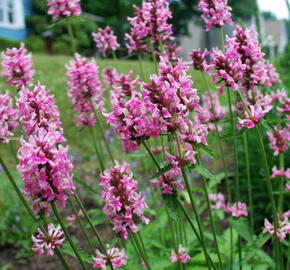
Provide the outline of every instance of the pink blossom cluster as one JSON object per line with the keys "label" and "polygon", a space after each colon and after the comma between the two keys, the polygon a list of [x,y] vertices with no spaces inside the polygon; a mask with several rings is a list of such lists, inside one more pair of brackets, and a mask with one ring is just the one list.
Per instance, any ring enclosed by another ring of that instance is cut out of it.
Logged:
{"label": "pink blossom cluster", "polygon": [[64,234],[59,225],[56,227],[52,224],[48,224],[48,229],[47,236],[48,234],[47,238],[44,233],[38,227],[38,233],[36,236],[32,235],[33,246],[32,250],[34,250],[36,254],[36,256],[38,256],[45,253],[46,250],[47,254],[47,255],[52,256],[54,255],[54,249],[58,246],[62,246],[65,239]]}
{"label": "pink blossom cluster", "polygon": [[18,125],[17,118],[18,120],[18,115],[17,110],[15,110],[12,106],[12,100],[9,96],[7,91],[4,95],[0,93],[0,142],[5,143],[9,143],[9,138],[13,136],[13,131],[14,133],[17,129]]}
{"label": "pink blossom cluster", "polygon": [[204,71],[206,66],[208,65],[207,61],[206,60],[206,56],[212,55],[211,54],[206,48],[205,50],[202,54],[201,51],[201,49],[193,49],[191,53],[190,52],[190,56],[192,59],[192,64],[194,68],[194,69]]}
{"label": "pink blossom cluster", "polygon": [[204,13],[200,17],[205,21],[206,25],[206,31],[208,31],[213,27],[221,27],[225,25],[225,23],[233,24],[233,22],[231,18],[231,12],[232,8],[227,5],[228,0],[200,0],[198,4],[198,9]]}
{"label": "pink blossom cluster", "polygon": [[225,204],[225,198],[223,194],[221,193],[216,194],[212,193],[209,194],[209,199],[211,202],[211,209],[215,209],[216,210],[221,209],[225,209],[226,205]]}
{"label": "pink blossom cluster", "polygon": [[281,129],[277,126],[274,127],[274,131],[273,132],[269,131],[267,132],[268,138],[270,142],[270,147],[273,151],[274,149],[274,155],[276,156],[283,152],[287,151],[288,147],[288,143],[290,142],[290,126],[289,124],[286,128],[282,129]]}
{"label": "pink blossom cluster", "polygon": [[77,126],[87,125],[94,126],[95,122],[93,109],[104,109],[104,99],[102,94],[104,90],[99,79],[98,72],[98,68],[96,64],[94,58],[90,61],[84,57],[78,54],[75,54],[75,59],[70,61],[68,65],[65,66],[67,70],[66,75],[69,79],[68,84],[68,95],[70,100],[74,107],[74,111],[76,111],[75,119],[77,123]]}
{"label": "pink blossom cluster", "polygon": [[282,178],[290,179],[290,168],[289,168],[286,170],[283,169],[283,168],[279,170],[278,170],[276,166],[275,165],[272,169],[272,176],[273,178],[277,177]]}
{"label": "pink blossom cluster", "polygon": [[[218,95],[214,92],[210,91],[206,91],[203,95],[202,99],[203,103],[203,118],[204,116],[206,120],[207,118],[209,131],[210,130],[215,132],[216,128],[215,124],[217,125],[218,131],[222,131],[222,126],[218,124],[221,118],[226,117],[225,111],[225,107],[221,106]],[[201,115],[200,113],[199,116]]]}
{"label": "pink blossom cluster", "polygon": [[18,171],[21,173],[24,184],[24,193],[28,195],[30,200],[33,205],[33,210],[36,214],[39,210],[39,206],[45,210],[47,216],[49,215],[50,211],[48,206],[50,202],[57,200],[60,207],[64,207],[67,196],[65,192],[72,194],[74,188],[71,171],[73,167],[71,161],[67,158],[68,146],[65,147],[59,143],[64,141],[63,135],[60,132],[52,130],[48,130],[40,127],[34,134],[29,136],[26,142],[22,137],[20,141],[21,146],[18,152],[19,165],[17,167]]}
{"label": "pink blossom cluster", "polygon": [[55,104],[53,96],[47,96],[50,90],[46,90],[46,86],[42,85],[38,82],[33,91],[23,87],[19,94],[19,98],[17,99],[17,103],[20,120],[22,124],[23,128],[27,135],[30,135],[37,131],[39,128],[43,128],[46,130],[57,130],[62,133],[61,123],[59,117],[59,112],[58,108]]}
{"label": "pink blossom cluster", "polygon": [[[181,46],[178,46],[178,48],[176,43],[167,43],[169,44],[165,44],[164,49],[163,57],[167,59],[168,59],[168,61],[174,64],[175,63],[178,61],[178,53],[183,50]],[[159,53],[157,53],[158,56],[162,55]]]}
{"label": "pink blossom cluster", "polygon": [[33,68],[32,56],[30,52],[28,55],[25,46],[22,42],[19,49],[15,48],[9,49],[9,48],[4,52],[2,52],[2,63],[1,63],[3,70],[1,75],[6,78],[7,82],[11,85],[13,85],[20,89],[24,86],[32,86],[32,82],[35,71]]}
{"label": "pink blossom cluster", "polygon": [[[277,237],[281,243],[285,237],[290,233],[290,224],[288,220],[289,216],[289,209],[288,211],[280,216],[280,218],[278,215],[278,226],[276,229],[276,230]],[[268,219],[265,219],[264,222],[264,228],[263,233],[269,233],[270,236],[273,236],[275,232],[274,225],[275,224],[270,223]]]}
{"label": "pink blossom cluster", "polygon": [[104,57],[109,52],[117,50],[120,46],[121,45],[117,42],[117,38],[114,34],[110,26],[107,26],[103,29],[99,28],[98,31],[98,33],[92,33],[93,37],[97,47]]}
{"label": "pink blossom cluster", "polygon": [[241,102],[243,101],[238,101],[236,104],[237,111],[236,112],[238,115],[238,129],[242,129],[244,125],[245,126],[250,129],[251,128],[255,127],[265,115],[267,113],[273,108],[272,101],[271,97],[269,95],[265,95],[265,97],[258,89],[255,93],[251,90],[250,89],[247,93],[247,97],[245,99],[246,104],[250,112],[250,115],[248,112],[245,108],[243,103]]}
{"label": "pink blossom cluster", "polygon": [[148,224],[149,220],[144,215],[144,208],[147,208],[147,204],[141,194],[136,192],[137,186],[137,181],[133,179],[133,174],[129,165],[125,161],[122,165],[117,162],[115,166],[108,169],[101,175],[102,180],[100,184],[103,189],[101,197],[105,202],[104,212],[111,220],[114,226],[113,230],[119,231],[124,239],[128,238],[127,228],[128,229],[135,233],[139,230],[136,224],[136,218],[139,218],[143,223]]}
{"label": "pink blossom cluster", "polygon": [[108,256],[107,256],[103,254],[97,249],[96,252],[96,256],[93,256],[93,260],[94,262],[93,267],[97,268],[101,268],[101,270],[105,270],[107,269],[106,266],[110,264],[111,264],[113,269],[116,269],[122,266],[127,264],[127,257],[123,248],[120,252],[116,247],[107,250],[107,252]]}
{"label": "pink blossom cluster", "polygon": [[166,0],[149,0],[142,2],[142,8],[135,5],[133,6],[135,10],[135,17],[129,18],[128,19],[131,25],[131,30],[130,34],[126,33],[125,38],[130,43],[126,45],[129,51],[129,54],[133,52],[141,53],[149,49],[145,41],[148,40],[154,44],[158,44],[160,39],[164,43],[168,40],[174,39],[172,36],[172,25],[167,22],[172,16],[172,15],[169,9],[169,2]]}
{"label": "pink blossom cluster", "polygon": [[265,53],[263,53],[257,37],[257,32],[252,29],[247,28],[244,30],[238,25],[234,34],[232,38],[227,37],[226,47],[227,51],[226,54],[235,62],[240,60],[243,65],[243,76],[240,81],[239,84],[242,90],[243,96],[248,90],[257,91],[257,85],[261,85],[271,88],[275,82],[280,82],[279,76],[276,72],[274,66],[264,59]]}
{"label": "pink blossom cluster", "polygon": [[102,69],[102,79],[106,87],[111,87],[116,84],[119,75],[115,68],[109,67]]}
{"label": "pink blossom cluster", "polygon": [[175,67],[172,63],[165,62],[167,61],[161,56],[159,73],[158,75],[154,74],[150,76],[151,83],[147,84],[146,83],[141,86],[142,94],[147,111],[151,115],[153,122],[160,123],[154,128],[159,129],[165,132],[169,131],[173,132],[179,128],[187,125],[186,120],[188,117],[190,112],[195,111],[201,111],[202,109],[199,103],[199,98],[197,94],[197,90],[192,88],[191,87],[193,83],[189,76],[185,73],[190,67],[184,63],[180,59]]}
{"label": "pink blossom cluster", "polygon": [[227,204],[224,211],[231,214],[233,217],[237,217],[237,218],[241,216],[248,216],[248,213],[246,203],[238,202],[236,202],[232,204],[233,205]]}
{"label": "pink blossom cluster", "polygon": [[70,17],[74,15],[78,16],[82,13],[81,12],[80,0],[47,0],[47,6],[49,7],[48,12],[49,15],[52,15],[54,20],[56,21],[60,18]]}
{"label": "pink blossom cluster", "polygon": [[170,261],[175,262],[179,261],[183,263],[184,264],[188,263],[187,262],[190,258],[189,254],[185,252],[185,250],[181,244],[179,246],[178,253],[177,253],[174,251],[171,252],[171,254]]}
{"label": "pink blossom cluster", "polygon": [[280,106],[281,104],[282,106],[283,107],[277,106],[276,107],[278,111],[278,115],[280,116],[282,112],[283,113],[285,114],[285,118],[286,120],[290,120],[290,99],[287,95],[286,91],[284,89],[280,90],[279,89],[275,92],[273,92],[271,93],[272,101],[274,102],[278,102]]}
{"label": "pink blossom cluster", "polygon": [[131,69],[130,71],[127,75],[125,74],[120,74],[117,78],[116,76],[116,81],[114,85],[113,84],[114,92],[118,94],[120,98],[130,97],[137,92],[137,86],[141,85],[140,84],[139,78],[138,74],[135,79],[132,79],[133,73],[133,72]]}
{"label": "pink blossom cluster", "polygon": [[[138,151],[140,142],[148,137],[148,134],[152,134],[154,136],[155,135],[151,133],[149,128],[151,125],[149,121],[150,120],[148,116],[146,116],[146,111],[142,100],[139,93],[138,94],[135,90],[132,94],[131,98],[128,100],[125,99],[120,95],[112,91],[111,94],[111,102],[113,111],[111,113],[105,114],[107,120],[105,121],[114,127],[116,133],[118,137],[123,143],[126,153],[128,153],[131,151]],[[155,137],[159,135],[157,134]]]}

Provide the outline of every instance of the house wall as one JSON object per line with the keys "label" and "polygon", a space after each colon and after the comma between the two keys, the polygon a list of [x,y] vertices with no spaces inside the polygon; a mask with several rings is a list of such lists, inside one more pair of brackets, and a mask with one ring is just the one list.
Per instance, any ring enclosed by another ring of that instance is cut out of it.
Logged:
{"label": "house wall", "polygon": [[25,16],[29,15],[32,11],[31,2],[30,0],[14,0],[14,9],[15,23],[13,24],[8,24],[7,19],[3,22],[0,22],[0,37],[11,40],[21,40],[26,38],[27,36],[27,31],[25,23]]}

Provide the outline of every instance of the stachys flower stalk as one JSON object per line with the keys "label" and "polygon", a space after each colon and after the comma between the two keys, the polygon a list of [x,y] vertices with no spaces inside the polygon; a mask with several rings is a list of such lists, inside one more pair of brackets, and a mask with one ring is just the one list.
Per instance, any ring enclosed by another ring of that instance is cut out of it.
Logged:
{"label": "stachys flower stalk", "polygon": [[114,34],[110,26],[107,26],[103,29],[99,28],[98,31],[98,33],[92,33],[93,37],[97,47],[104,57],[107,53],[112,51],[116,51],[120,46],[121,45],[117,42],[117,38]]}
{"label": "stachys flower stalk", "polygon": [[9,143],[9,138],[13,136],[13,131],[14,133],[17,129],[18,125],[17,118],[18,120],[18,115],[17,110],[15,110],[12,106],[12,100],[9,96],[7,91],[4,95],[0,93],[0,143],[5,143],[5,144]]}
{"label": "stachys flower stalk", "polygon": [[15,86],[20,90],[24,86],[32,86],[33,76],[35,72],[33,68],[32,56],[31,53],[27,54],[27,50],[22,42],[19,49],[15,48],[9,49],[9,48],[4,52],[2,52],[2,63],[1,63],[3,70],[1,76],[5,77],[8,83]]}
{"label": "stachys flower stalk", "polygon": [[45,234],[38,227],[38,234],[35,236],[32,235],[33,246],[32,250],[35,251],[37,257],[38,256],[45,253],[46,250],[47,254],[47,255],[52,256],[54,255],[54,249],[58,246],[62,246],[65,239],[64,234],[64,232],[60,229],[60,225],[59,224],[56,228],[53,224],[48,224],[48,234],[46,238]]}
{"label": "stachys flower stalk", "polygon": [[290,142],[290,126],[289,124],[286,128],[282,129],[277,126],[274,127],[274,131],[273,132],[269,131],[267,132],[268,138],[270,141],[270,148],[274,151],[274,155],[276,156],[283,152],[287,151],[288,147],[288,143]]}
{"label": "stachys flower stalk", "polygon": [[144,223],[148,225],[149,221],[144,215],[144,209],[147,208],[147,204],[141,194],[136,192],[137,186],[137,181],[133,179],[133,174],[129,165],[125,161],[122,165],[116,162],[116,166],[106,170],[101,176],[102,180],[100,186],[103,188],[101,197],[105,202],[104,212],[110,219],[114,226],[114,230],[121,232],[121,236],[126,240],[128,237],[128,229],[135,233],[139,230],[136,224],[136,220],[139,219]]}
{"label": "stachys flower stalk", "polygon": [[95,122],[94,113],[91,105],[92,103],[95,109],[104,109],[104,99],[102,95],[104,90],[99,79],[99,75],[98,67],[93,59],[90,61],[84,57],[78,54],[75,54],[75,59],[70,61],[68,65],[65,66],[67,70],[66,75],[69,79],[68,84],[68,95],[76,113],[75,118],[78,127],[85,125],[94,126]]}
{"label": "stachys flower stalk", "polygon": [[48,14],[53,16],[53,19],[56,21],[61,18],[65,18],[70,17],[74,15],[78,16],[82,13],[81,12],[80,0],[47,0],[47,5],[49,9],[48,10]]}
{"label": "stachys flower stalk", "polygon": [[204,13],[200,17],[205,21],[206,25],[206,31],[208,31],[213,27],[221,27],[225,25],[225,23],[232,24],[233,24],[233,22],[231,18],[231,12],[232,8],[227,5],[228,0],[200,0],[198,4],[198,9]]}
{"label": "stachys flower stalk", "polygon": [[40,208],[44,209],[47,216],[50,214],[49,206],[49,202],[58,201],[59,207],[64,207],[67,196],[65,193],[72,194],[75,188],[72,179],[72,175],[71,173],[73,166],[67,155],[68,148],[60,144],[65,140],[60,132],[51,130],[47,130],[44,128],[39,128],[34,134],[29,136],[26,142],[22,137],[20,141],[21,146],[18,152],[19,165],[17,166],[17,170],[21,173],[24,184],[24,194],[28,195],[30,201],[33,205],[33,210],[36,215]]}

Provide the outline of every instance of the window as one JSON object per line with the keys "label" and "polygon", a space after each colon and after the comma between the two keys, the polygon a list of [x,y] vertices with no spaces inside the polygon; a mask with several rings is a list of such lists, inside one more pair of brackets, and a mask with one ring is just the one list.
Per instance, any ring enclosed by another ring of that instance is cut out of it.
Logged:
{"label": "window", "polygon": [[3,22],[4,20],[4,0],[0,0],[0,22]]}
{"label": "window", "polygon": [[7,9],[8,15],[7,13],[8,17],[8,22],[12,24],[14,23],[14,4],[13,2],[15,1],[11,0],[7,0]]}
{"label": "window", "polygon": [[12,29],[21,29],[25,28],[24,12],[23,5],[23,1],[21,0],[0,0],[0,27],[2,27]]}

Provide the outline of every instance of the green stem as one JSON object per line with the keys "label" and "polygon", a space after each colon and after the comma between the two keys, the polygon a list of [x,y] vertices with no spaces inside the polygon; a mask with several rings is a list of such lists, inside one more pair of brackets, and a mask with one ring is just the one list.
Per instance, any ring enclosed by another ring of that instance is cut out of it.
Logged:
{"label": "green stem", "polygon": [[90,104],[93,110],[95,118],[95,121],[98,129],[101,135],[102,139],[104,142],[107,150],[109,154],[111,160],[114,166],[115,166],[115,161],[114,159],[111,151],[107,140],[105,136],[102,128],[100,122],[97,112],[94,106],[93,107],[93,103],[91,99],[90,100]]}
{"label": "green stem", "polygon": [[97,156],[98,159],[100,164],[101,170],[103,173],[105,169],[105,167],[102,159],[97,145],[96,140],[93,129],[90,125],[89,128],[89,129],[91,136],[92,140]]}
{"label": "green stem", "polygon": [[[283,198],[284,194],[283,189],[284,183],[283,178],[280,179],[279,188],[279,198],[278,202],[279,212],[282,213],[283,213]],[[281,153],[279,155],[279,164],[280,170],[285,170],[284,165],[284,155],[285,154]]]}
{"label": "green stem", "polygon": [[73,51],[73,54],[76,53],[76,48],[75,41],[72,28],[71,22],[69,17],[65,20],[67,20],[67,27],[71,42],[71,46]]}
{"label": "green stem", "polygon": [[116,68],[118,72],[119,74],[120,72],[120,70],[117,57],[115,51],[112,51],[112,53],[114,60]]}
{"label": "green stem", "polygon": [[142,63],[142,57],[140,53],[138,55],[138,60],[141,73],[141,80],[144,81],[145,79],[144,71]]}
{"label": "green stem", "polygon": [[10,149],[12,153],[13,157],[15,160],[16,164],[18,164],[18,161],[15,149],[13,143],[14,142],[10,140],[9,143]]}
{"label": "green stem", "polygon": [[107,257],[109,257],[107,251],[106,247],[102,240],[102,239],[99,234],[92,222],[88,214],[81,201],[76,192],[74,192],[74,195],[73,195],[78,205],[82,211],[85,217],[94,233],[101,247],[105,253]]}
{"label": "green stem", "polygon": [[64,224],[62,219],[59,213],[54,201],[50,203],[52,204],[51,205],[56,218],[62,229],[63,230],[67,240],[69,241],[70,245],[79,261],[83,269],[88,270],[88,269],[82,258],[69,233],[65,225]]}
{"label": "green stem", "polygon": [[147,269],[151,270],[151,269],[147,256],[145,254],[143,249],[142,248],[138,238],[133,232],[129,231],[130,233],[131,238],[135,243],[138,250],[144,261],[146,265]]}
{"label": "green stem", "polygon": [[92,242],[90,238],[87,233],[86,229],[80,217],[79,216],[77,211],[70,197],[68,197],[68,201],[78,222],[85,237],[88,243],[93,254],[96,255],[96,252]]}
{"label": "green stem", "polygon": [[250,220],[251,224],[252,232],[254,232],[254,224],[253,207],[252,190],[251,178],[250,169],[250,165],[248,147],[247,136],[246,131],[243,135],[244,145],[245,156],[246,162],[247,178],[248,192],[250,211]]}
{"label": "green stem", "polygon": [[158,74],[158,66],[156,56],[154,52],[154,46],[152,40],[151,41],[151,51],[154,65],[155,69],[155,73]]}
{"label": "green stem", "polygon": [[[1,166],[5,172],[13,187],[22,203],[27,211],[29,215],[36,224],[37,220],[35,216],[32,211],[27,202],[24,198],[22,194],[8,168],[0,156],[0,162]],[[55,249],[56,253],[60,260],[65,270],[70,270],[70,268],[57,246]],[[43,233],[47,234],[46,230],[41,226],[40,226]]]}

